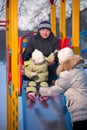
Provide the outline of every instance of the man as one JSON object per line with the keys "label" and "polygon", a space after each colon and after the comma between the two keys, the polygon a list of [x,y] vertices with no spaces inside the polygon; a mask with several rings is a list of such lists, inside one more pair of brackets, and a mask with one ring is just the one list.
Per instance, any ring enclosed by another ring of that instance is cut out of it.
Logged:
{"label": "man", "polygon": [[[47,57],[52,53],[56,51],[57,48],[58,50],[58,40],[54,35],[51,30],[51,25],[49,21],[42,21],[39,25],[37,34],[32,37],[29,41],[29,43],[26,48],[22,56],[24,61],[26,61],[30,59],[32,55],[32,52],[36,49],[37,49],[43,53],[45,57]],[[53,77],[55,77],[56,70],[57,66],[57,64],[52,64],[54,65],[50,65],[48,68],[49,74],[49,82],[51,81]],[[55,58],[53,62],[57,61],[56,60],[56,58]]]}

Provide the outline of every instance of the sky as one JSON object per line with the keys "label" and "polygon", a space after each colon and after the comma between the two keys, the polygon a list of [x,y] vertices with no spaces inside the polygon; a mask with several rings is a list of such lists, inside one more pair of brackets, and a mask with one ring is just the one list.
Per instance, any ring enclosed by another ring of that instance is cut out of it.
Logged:
{"label": "sky", "polygon": [[[22,31],[32,30],[36,27],[37,27],[40,22],[44,20],[48,20],[49,19],[49,15],[51,10],[50,9],[50,0],[18,0],[18,28]],[[0,0],[0,20],[5,20],[5,6],[6,0]],[[66,16],[69,17],[71,16],[72,2],[71,0],[66,0]],[[82,10],[86,8],[87,8],[87,0],[80,0],[80,10]],[[60,18],[59,17],[59,4],[60,0],[54,0],[54,2],[56,5],[56,17]],[[2,28],[0,28],[0,29],[4,29]]]}

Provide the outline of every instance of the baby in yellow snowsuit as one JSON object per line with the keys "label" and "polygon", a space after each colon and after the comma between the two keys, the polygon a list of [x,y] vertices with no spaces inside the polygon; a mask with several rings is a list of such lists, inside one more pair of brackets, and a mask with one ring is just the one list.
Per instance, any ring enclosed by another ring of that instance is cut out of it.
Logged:
{"label": "baby in yellow snowsuit", "polygon": [[28,61],[25,61],[24,63],[25,71],[25,75],[30,79],[28,83],[28,86],[26,88],[26,93],[29,98],[34,101],[35,99],[36,94],[38,94],[38,86],[43,87],[48,87],[48,82],[47,84],[48,78],[48,66],[50,62],[51,64],[54,60],[54,53],[51,53],[51,55],[47,57],[43,57],[45,56],[38,50],[36,48],[32,54],[32,58]]}

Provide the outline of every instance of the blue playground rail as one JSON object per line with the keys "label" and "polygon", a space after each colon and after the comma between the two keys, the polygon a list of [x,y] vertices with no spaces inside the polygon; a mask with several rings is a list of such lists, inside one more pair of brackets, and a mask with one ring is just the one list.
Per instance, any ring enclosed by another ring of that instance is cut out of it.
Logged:
{"label": "blue playground rail", "polygon": [[80,38],[82,38],[87,37],[87,30],[83,31],[81,31],[80,34]]}
{"label": "blue playground rail", "polygon": [[[82,41],[86,38],[87,39],[87,30],[83,30],[85,31],[81,31],[80,34],[80,44],[81,48],[80,53],[83,54],[87,53],[87,48],[83,47],[85,48],[82,48],[83,45],[81,44],[87,44],[87,43],[82,43],[85,41]],[[72,37],[72,35],[69,35],[70,40]],[[71,45],[73,43],[70,42],[69,44]],[[86,40],[86,41],[87,41],[87,40]]]}
{"label": "blue playground rail", "polygon": [[[87,43],[85,43],[83,40],[86,39],[86,42],[87,42],[87,30],[80,32],[80,45],[83,46],[82,44],[86,44],[87,45]],[[87,53],[87,46],[85,47],[81,49],[81,54],[83,54]]]}

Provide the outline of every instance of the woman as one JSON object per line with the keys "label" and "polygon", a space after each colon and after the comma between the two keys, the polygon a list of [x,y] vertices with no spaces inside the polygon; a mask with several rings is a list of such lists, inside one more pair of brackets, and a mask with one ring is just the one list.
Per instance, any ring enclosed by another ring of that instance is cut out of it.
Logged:
{"label": "woman", "polygon": [[49,88],[41,88],[40,90],[40,94],[43,96],[50,96],[57,95],[63,93],[66,97],[66,104],[71,115],[71,117],[73,125],[73,130],[83,130],[84,127],[87,128],[87,76],[85,72],[82,67],[82,62],[83,64],[84,60],[80,55],[75,55],[72,49],[71,49],[67,47],[62,49],[61,49],[58,54],[59,62],[60,64],[57,70],[57,74],[59,75],[59,79],[57,81],[56,79],[55,85]]}

